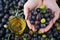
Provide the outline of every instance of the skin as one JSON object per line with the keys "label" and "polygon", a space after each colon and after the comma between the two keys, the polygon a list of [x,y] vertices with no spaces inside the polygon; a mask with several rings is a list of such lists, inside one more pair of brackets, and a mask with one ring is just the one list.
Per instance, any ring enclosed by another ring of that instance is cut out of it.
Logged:
{"label": "skin", "polygon": [[54,14],[55,16],[49,23],[49,24],[46,28],[42,28],[39,30],[43,33],[49,31],[49,30],[53,25],[59,17],[59,14],[60,10],[55,0],[51,1],[53,0],[44,0],[43,3],[44,6],[45,4],[46,8],[50,8]]}
{"label": "skin", "polygon": [[55,16],[49,23],[49,25],[45,28],[40,28],[40,31],[43,33],[49,31],[49,30],[58,18],[59,16],[59,12],[60,10],[55,0],[43,0],[43,3],[42,0],[37,0],[39,1],[35,0],[29,0],[25,3],[24,7],[24,11],[25,19],[30,30],[31,29],[34,31],[36,31],[35,27],[34,29],[34,25],[32,25],[28,19],[28,15],[31,13],[29,11],[35,8],[37,8],[41,6],[42,4],[46,6],[46,8],[50,8],[54,14]]}
{"label": "skin", "polygon": [[30,13],[29,11],[35,8],[37,8],[42,5],[42,0],[37,0],[39,1],[35,0],[28,0],[24,6],[24,13],[25,17],[28,27],[34,31],[36,31],[36,28],[35,30],[34,25],[31,25],[30,21],[27,19],[29,18],[27,18]]}

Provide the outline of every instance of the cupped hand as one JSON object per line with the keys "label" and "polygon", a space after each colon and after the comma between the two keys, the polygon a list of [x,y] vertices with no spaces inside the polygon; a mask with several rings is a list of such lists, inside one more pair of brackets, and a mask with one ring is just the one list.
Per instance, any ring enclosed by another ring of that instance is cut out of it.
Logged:
{"label": "cupped hand", "polygon": [[45,4],[46,8],[50,8],[55,16],[49,23],[49,24],[46,28],[42,28],[39,30],[43,33],[49,31],[49,30],[53,25],[55,23],[59,16],[59,10],[60,10],[55,0],[44,0],[43,3],[44,6]]}
{"label": "cupped hand", "polygon": [[46,8],[50,8],[54,14],[55,16],[49,23],[49,25],[45,28],[40,28],[40,31],[43,33],[49,31],[49,30],[53,25],[58,18],[59,16],[59,8],[55,0],[43,0],[43,3],[42,2],[42,0],[37,0],[39,1],[35,0],[28,0],[26,4],[24,6],[24,12],[26,21],[29,28],[29,29],[33,29],[31,30],[36,31],[35,26],[34,28],[34,24],[33,26],[28,19],[28,15],[31,13],[29,11],[35,8],[37,8],[41,5],[43,4],[44,6],[45,4]]}
{"label": "cupped hand", "polygon": [[30,29],[34,31],[36,31],[35,26],[34,28],[34,24],[33,26],[28,19],[28,15],[30,14],[30,10],[35,9],[33,8],[38,8],[41,4],[42,6],[42,0],[29,0],[25,3],[24,7],[24,11],[25,19],[29,28]]}

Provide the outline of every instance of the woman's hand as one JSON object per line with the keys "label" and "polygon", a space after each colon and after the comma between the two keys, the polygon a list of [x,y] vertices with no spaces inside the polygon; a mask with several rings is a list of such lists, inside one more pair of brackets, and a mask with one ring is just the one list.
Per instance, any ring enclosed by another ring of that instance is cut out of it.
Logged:
{"label": "woman's hand", "polygon": [[44,6],[45,4],[46,8],[50,8],[55,16],[49,23],[49,24],[46,28],[42,28],[39,30],[43,33],[48,31],[53,25],[58,18],[59,16],[59,10],[60,10],[56,2],[57,1],[52,0],[54,1],[50,0],[44,0],[43,3]]}
{"label": "woman's hand", "polygon": [[37,8],[42,5],[45,5],[47,7],[45,8],[50,8],[54,14],[55,16],[49,23],[49,25],[45,28],[40,28],[40,31],[43,33],[48,31],[53,25],[58,18],[59,16],[59,8],[55,0],[51,1],[53,0],[43,0],[43,2],[42,4],[42,0],[37,0],[39,1],[35,0],[28,0],[26,4],[24,6],[24,13],[27,24],[30,30],[31,29],[34,31],[36,31],[35,26],[34,28],[34,24],[33,26],[28,19],[28,15],[31,13],[29,11],[35,8]]}
{"label": "woman's hand", "polygon": [[35,8],[38,8],[41,4],[42,6],[42,0],[28,0],[24,6],[24,11],[25,19],[30,30],[31,28],[34,32],[35,31],[37,30],[34,28],[34,24],[33,26],[28,19],[28,15],[31,13],[29,11]]}

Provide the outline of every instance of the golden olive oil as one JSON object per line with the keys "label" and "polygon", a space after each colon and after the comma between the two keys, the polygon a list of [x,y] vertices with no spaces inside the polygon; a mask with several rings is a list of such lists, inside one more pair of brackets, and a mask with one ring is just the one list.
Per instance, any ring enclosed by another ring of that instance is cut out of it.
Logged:
{"label": "golden olive oil", "polygon": [[20,17],[21,18],[15,17],[10,20],[9,21],[9,29],[13,32],[18,35],[22,34],[26,26],[26,23],[24,19]]}

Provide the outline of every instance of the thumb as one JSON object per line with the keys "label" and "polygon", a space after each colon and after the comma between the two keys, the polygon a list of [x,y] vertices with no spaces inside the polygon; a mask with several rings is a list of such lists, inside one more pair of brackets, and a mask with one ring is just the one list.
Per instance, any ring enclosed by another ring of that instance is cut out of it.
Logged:
{"label": "thumb", "polygon": [[27,21],[29,13],[30,9],[31,10],[30,6],[32,5],[28,2],[30,1],[27,1],[24,6],[24,12],[25,18]]}
{"label": "thumb", "polygon": [[26,21],[28,19],[27,16],[28,18],[28,13],[29,11],[27,5],[25,3],[24,8],[24,13]]}

